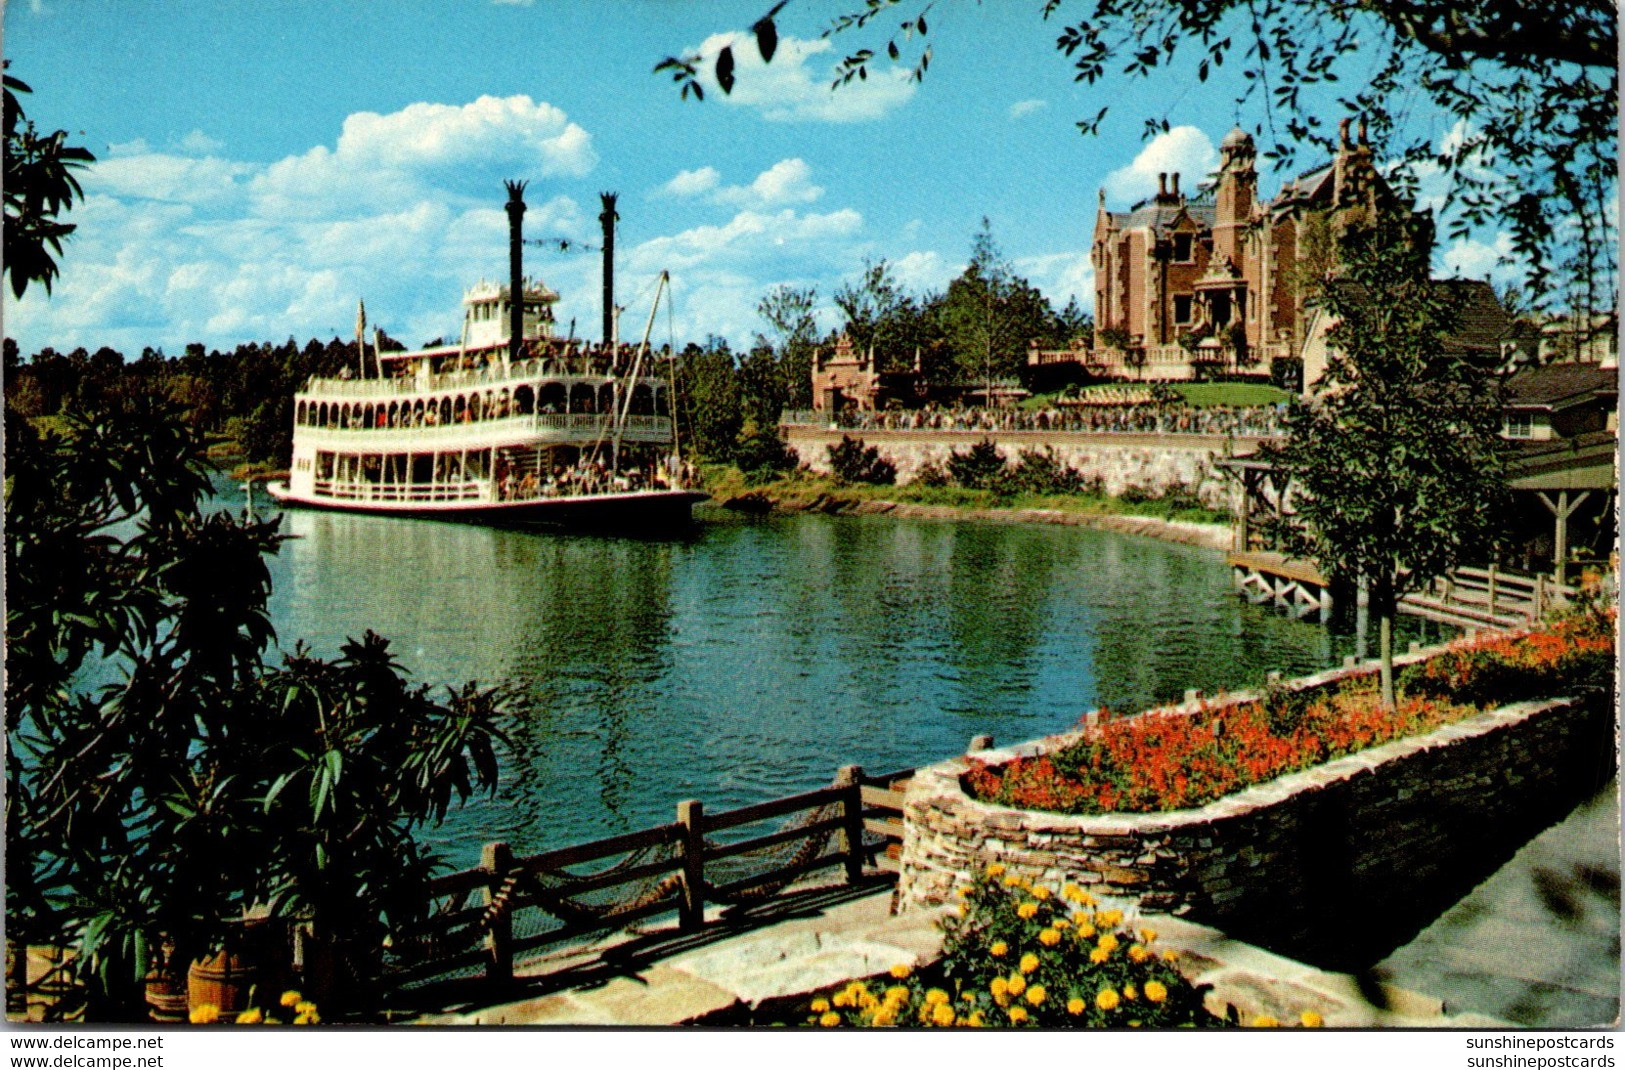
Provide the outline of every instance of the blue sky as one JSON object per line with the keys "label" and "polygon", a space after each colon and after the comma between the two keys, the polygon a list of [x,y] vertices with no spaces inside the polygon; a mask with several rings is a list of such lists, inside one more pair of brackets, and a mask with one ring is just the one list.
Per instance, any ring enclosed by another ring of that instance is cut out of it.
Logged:
{"label": "blue sky", "polygon": [[[457,331],[463,287],[506,272],[502,178],[528,178],[526,236],[595,240],[599,190],[620,191],[619,282],[624,336],[640,333],[658,271],[673,274],[672,319],[662,312],[656,341],[722,335],[743,346],[763,327],[754,305],[775,284],[817,287],[825,328],[837,325],[830,295],[869,258],[887,258],[911,289],[940,288],[962,268],[982,216],[1017,269],[1059,305],[1072,296],[1092,306],[1089,248],[1099,188],[1118,209],[1154,190],[1157,171],[1182,171],[1188,185],[1217,159],[1213,147],[1236,120],[1255,130],[1265,117],[1234,106],[1239,84],[1221,78],[1200,87],[1187,71],[1090,87],[1075,84],[1036,2],[940,2],[932,12],[933,64],[919,86],[881,65],[867,81],[830,93],[828,73],[848,43],[818,39],[836,4],[798,0],[780,16],[781,52],[765,69],[746,43],[734,94],[687,102],[652,66],[667,54],[715,48],[766,11],[766,0],[497,0],[218,0],[14,0],[5,7],[4,39],[11,72],[35,88],[23,106],[42,129],[67,128],[96,155],[54,296],[34,286],[20,303],[6,293],[5,330],[27,352],[109,344],[124,352],[351,334],[356,300],[365,299],[370,318],[408,345]],[[595,337],[600,319],[596,255],[527,248],[527,269],[561,292],[560,319]],[[1495,234],[1440,253],[1440,267],[1482,277],[1495,266]],[[1114,110],[1098,137],[1083,138],[1073,124],[1109,103]],[[1143,120],[1166,117],[1175,130],[1148,143]],[[1419,113],[1422,129],[1444,137],[1445,120]]]}

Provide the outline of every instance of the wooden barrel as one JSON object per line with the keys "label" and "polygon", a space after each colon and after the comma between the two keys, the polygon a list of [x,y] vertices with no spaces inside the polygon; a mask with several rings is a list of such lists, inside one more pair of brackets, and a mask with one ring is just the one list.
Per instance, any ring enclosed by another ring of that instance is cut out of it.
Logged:
{"label": "wooden barrel", "polygon": [[176,978],[155,974],[149,976],[146,981],[145,996],[151,1021],[165,1023],[187,1022],[189,1001],[188,984]]}
{"label": "wooden barrel", "polygon": [[187,982],[188,1006],[194,1011],[202,1005],[209,1004],[217,1007],[222,1016],[233,1015],[248,1008],[253,989],[259,979],[260,971],[235,952],[222,951],[206,958],[194,961],[189,970]]}

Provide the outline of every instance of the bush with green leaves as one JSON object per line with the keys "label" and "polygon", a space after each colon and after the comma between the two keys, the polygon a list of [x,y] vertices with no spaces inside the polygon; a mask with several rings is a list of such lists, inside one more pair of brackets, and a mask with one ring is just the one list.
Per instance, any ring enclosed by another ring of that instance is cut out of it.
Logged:
{"label": "bush with green leaves", "polygon": [[740,437],[734,451],[734,461],[744,475],[748,484],[757,484],[769,482],[787,472],[795,470],[799,464],[799,457],[796,451],[782,440],[773,428],[762,430],[750,425]]}
{"label": "bush with green leaves", "polygon": [[1052,446],[1047,446],[1040,450],[1022,450],[1018,456],[1017,463],[1007,476],[1008,481],[1016,491],[1035,494],[1076,494],[1086,490],[1089,484],[1076,469],[1061,463]]}
{"label": "bush with green leaves", "polygon": [[963,452],[956,450],[951,453],[947,461],[948,474],[953,484],[966,489],[992,491],[996,493],[1008,493],[1010,489],[1008,482],[1008,467],[1004,455],[990,439],[984,439]]}
{"label": "bush with green leaves", "polygon": [[862,483],[882,485],[892,485],[896,478],[896,466],[881,456],[878,447],[864,444],[863,440],[843,435],[840,443],[827,447],[831,469],[837,480],[843,483]]}

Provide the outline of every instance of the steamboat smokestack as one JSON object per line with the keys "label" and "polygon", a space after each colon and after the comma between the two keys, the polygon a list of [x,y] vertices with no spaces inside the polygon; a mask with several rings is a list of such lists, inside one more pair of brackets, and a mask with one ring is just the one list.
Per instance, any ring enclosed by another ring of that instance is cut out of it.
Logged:
{"label": "steamboat smokestack", "polygon": [[614,341],[615,318],[614,289],[614,245],[615,223],[619,220],[615,208],[618,194],[613,192],[600,193],[603,210],[599,217],[602,228],[602,252],[603,258],[602,273],[603,341],[607,346]]}
{"label": "steamboat smokestack", "polygon": [[508,355],[510,363],[516,363],[522,359],[524,302],[522,236],[522,221],[526,208],[523,197],[527,183],[523,181],[505,181],[505,186],[509,194],[509,199],[506,205],[510,228],[510,332]]}

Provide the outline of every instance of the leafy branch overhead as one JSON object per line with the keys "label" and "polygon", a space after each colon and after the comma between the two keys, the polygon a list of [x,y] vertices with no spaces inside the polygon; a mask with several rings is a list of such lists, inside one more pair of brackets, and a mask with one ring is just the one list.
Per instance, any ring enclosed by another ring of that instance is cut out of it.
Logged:
{"label": "leafy branch overhead", "polygon": [[[1616,192],[1617,8],[1604,0],[1559,4],[1512,0],[1043,0],[1037,13],[1062,24],[1053,46],[1071,64],[1075,81],[1091,87],[1111,78],[1150,78],[1175,66],[1205,83],[1228,65],[1242,76],[1235,106],[1265,129],[1263,156],[1284,170],[1302,153],[1319,154],[1336,148],[1338,120],[1355,114],[1366,118],[1373,146],[1395,166],[1391,179],[1409,196],[1434,172],[1448,179],[1443,204],[1450,239],[1462,239],[1485,225],[1504,228],[1536,304],[1608,312],[1615,306],[1616,224],[1608,213]],[[907,64],[913,79],[922,79],[931,61],[927,16],[934,4],[917,0],[845,0],[821,36],[843,35],[854,46],[833,69],[832,88],[867,79],[875,63]],[[660,62],[688,94],[703,100],[704,56],[692,55]],[[771,62],[779,40],[780,1],[751,27],[764,62]],[[1415,132],[1418,95],[1455,124],[1441,142],[1436,131]],[[731,46],[715,54],[710,72],[726,94],[736,85],[736,57]],[[1084,135],[1097,135],[1113,106],[1105,103],[1075,125]],[[1144,116],[1147,137],[1171,128],[1167,111]],[[1335,114],[1314,114],[1327,92],[1335,96]]]}
{"label": "leafy branch overhead", "polygon": [[61,129],[45,136],[26,118],[16,94],[32,92],[30,86],[6,73],[4,80],[5,161],[4,170],[4,268],[16,297],[21,298],[31,282],[39,282],[49,293],[59,270],[55,259],[62,253],[62,243],[75,229],[75,225],[61,222],[59,217],[84,195],[74,172],[96,159],[87,149],[66,144],[67,132]]}

